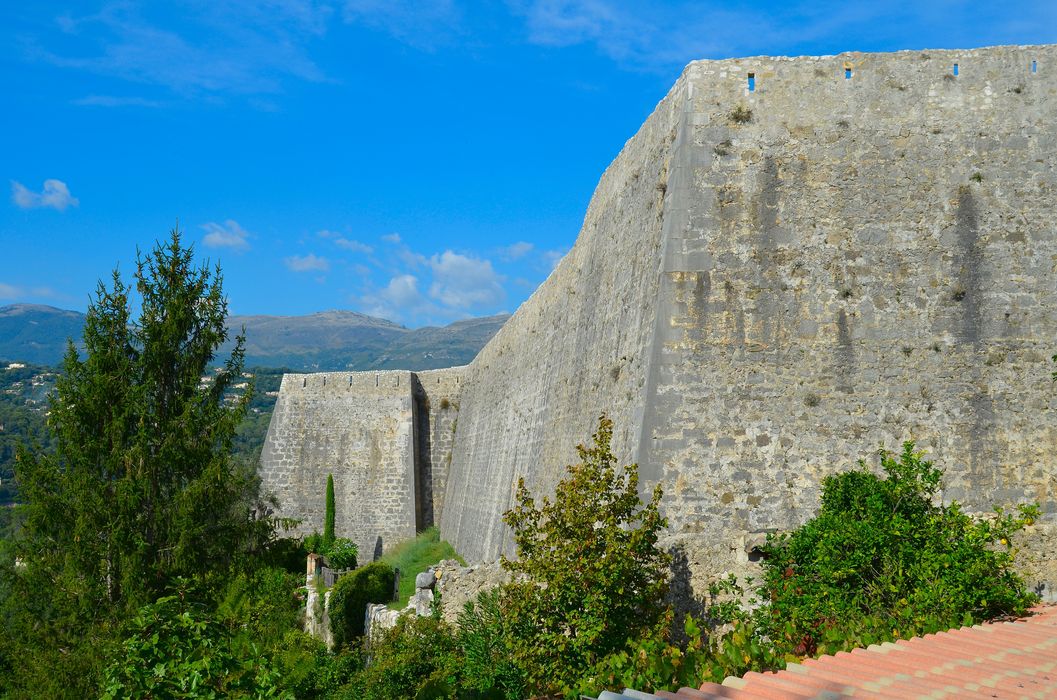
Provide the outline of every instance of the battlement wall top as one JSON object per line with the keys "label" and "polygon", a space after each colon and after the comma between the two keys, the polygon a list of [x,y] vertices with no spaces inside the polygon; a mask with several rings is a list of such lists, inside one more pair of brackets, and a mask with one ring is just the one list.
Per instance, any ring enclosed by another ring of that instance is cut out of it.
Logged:
{"label": "battlement wall top", "polygon": [[[1002,46],[971,49],[941,49],[907,50],[886,53],[852,52],[822,56],[758,56],[711,60],[695,60],[686,65],[681,78],[693,80],[705,76],[714,76],[734,84],[738,90],[748,93],[775,89],[806,78],[806,82],[823,87],[860,85],[876,77],[886,79],[896,76],[914,79],[903,88],[931,85],[933,81],[970,82],[985,77],[993,78],[998,75],[1051,81],[1057,73],[1057,45],[1028,45],[1024,46]],[[749,75],[756,79],[750,86]]]}
{"label": "battlement wall top", "polygon": [[285,374],[282,380],[281,393],[287,396],[340,396],[351,393],[363,396],[389,396],[408,393],[412,390],[412,372],[403,370],[385,370],[387,371],[331,372],[296,374]]}
{"label": "battlement wall top", "polygon": [[468,375],[468,366],[460,366],[450,368],[421,371],[413,373],[423,390],[428,394],[437,393],[447,395],[459,393]]}

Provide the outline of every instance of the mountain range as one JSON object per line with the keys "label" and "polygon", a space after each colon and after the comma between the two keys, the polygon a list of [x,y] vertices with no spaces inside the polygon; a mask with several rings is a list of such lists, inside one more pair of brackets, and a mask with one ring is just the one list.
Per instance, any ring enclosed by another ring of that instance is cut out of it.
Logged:
{"label": "mountain range", "polygon": [[[502,315],[462,320],[445,326],[409,329],[386,320],[350,311],[333,310],[301,316],[229,316],[228,323],[232,338],[218,353],[219,358],[225,357],[233,346],[235,333],[246,329],[246,366],[283,367],[299,371],[322,371],[392,369],[424,370],[467,364],[510,316]],[[55,366],[62,361],[68,337],[79,343],[85,316],[81,313],[43,305],[15,304],[0,307],[0,359]]]}

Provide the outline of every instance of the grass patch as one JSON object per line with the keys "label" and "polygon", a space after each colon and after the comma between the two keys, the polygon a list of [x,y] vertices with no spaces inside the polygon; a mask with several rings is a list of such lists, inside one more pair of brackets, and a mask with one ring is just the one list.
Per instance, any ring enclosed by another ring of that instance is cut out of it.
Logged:
{"label": "grass patch", "polygon": [[389,605],[394,609],[403,609],[415,591],[415,576],[440,561],[446,559],[455,559],[465,566],[465,562],[448,542],[441,540],[438,527],[430,527],[413,539],[398,543],[380,559],[400,571],[399,594],[398,600]]}

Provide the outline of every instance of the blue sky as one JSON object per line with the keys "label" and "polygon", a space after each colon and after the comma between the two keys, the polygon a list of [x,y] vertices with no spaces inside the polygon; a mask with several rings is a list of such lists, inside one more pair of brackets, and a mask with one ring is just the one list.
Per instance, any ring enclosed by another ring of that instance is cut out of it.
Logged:
{"label": "blue sky", "polygon": [[232,313],[300,314],[336,308],[358,310],[416,326],[517,309],[573,243],[597,179],[691,59],[766,54],[789,55],[1057,42],[1057,0],[1021,3],[959,2],[644,2],[527,0],[481,4],[451,0],[190,0],[183,2],[31,2],[3,1],[0,11],[0,172],[9,193],[0,203],[0,304],[23,301],[84,310],[96,283],[116,265],[130,273],[136,248],[147,249],[177,222],[203,258],[221,262]]}

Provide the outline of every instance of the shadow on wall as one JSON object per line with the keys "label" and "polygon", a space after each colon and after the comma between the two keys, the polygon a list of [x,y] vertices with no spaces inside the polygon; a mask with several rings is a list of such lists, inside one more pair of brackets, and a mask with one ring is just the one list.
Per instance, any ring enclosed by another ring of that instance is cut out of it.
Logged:
{"label": "shadow on wall", "polygon": [[670,586],[669,591],[669,602],[673,607],[675,614],[675,618],[671,628],[675,637],[680,637],[683,632],[685,620],[688,614],[700,620],[704,617],[705,607],[703,602],[695,597],[691,581],[691,570],[689,564],[689,559],[683,546],[678,545],[669,551],[672,557]]}

